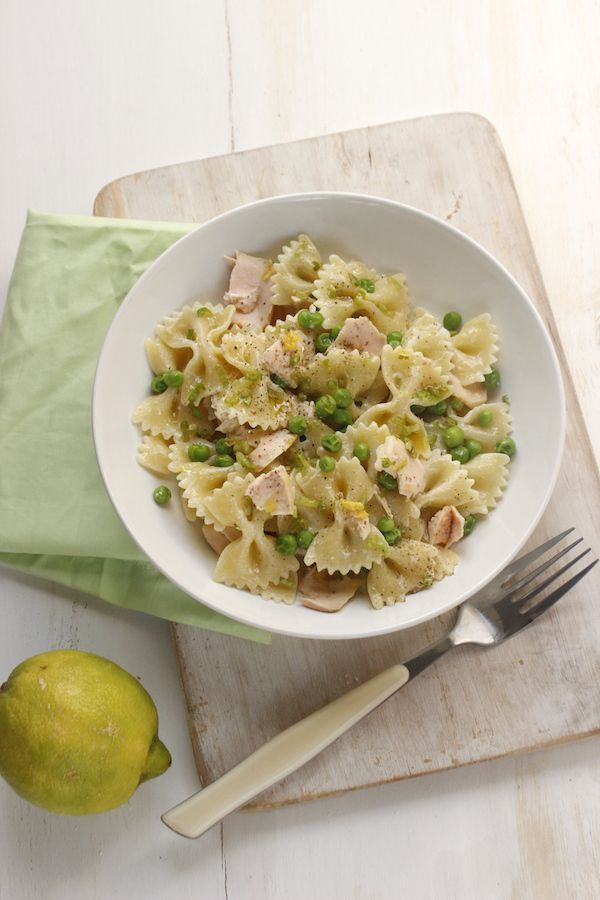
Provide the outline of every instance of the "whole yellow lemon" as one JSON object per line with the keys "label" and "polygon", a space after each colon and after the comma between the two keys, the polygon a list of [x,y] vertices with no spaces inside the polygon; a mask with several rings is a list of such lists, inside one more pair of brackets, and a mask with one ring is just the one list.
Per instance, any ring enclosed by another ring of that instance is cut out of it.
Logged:
{"label": "whole yellow lemon", "polygon": [[75,650],[56,650],[31,657],[16,667],[0,689],[0,773],[17,793],[32,803],[56,813],[82,815],[104,812],[126,802],[141,782],[162,774],[171,764],[170,753],[158,737],[158,714],[151,697],[135,678],[113,662],[93,654]]}

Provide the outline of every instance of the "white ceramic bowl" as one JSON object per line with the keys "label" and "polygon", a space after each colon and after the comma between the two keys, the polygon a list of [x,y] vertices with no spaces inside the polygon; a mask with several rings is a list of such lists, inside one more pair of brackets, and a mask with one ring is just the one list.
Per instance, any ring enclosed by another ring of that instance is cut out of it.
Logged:
{"label": "white ceramic bowl", "polygon": [[[540,318],[529,299],[507,271],[476,243],[445,223],[411,207],[370,196],[336,193],[313,193],[269,198],[234,210],[205,223],[170,247],[140,278],[122,304],[108,332],[99,360],[93,394],[93,427],[98,461],[109,495],[126,528],[150,560],[185,592],[228,616],[270,631],[312,638],[353,638],[377,635],[416,625],[461,603],[488,582],[521,548],[545,509],[557,476],[564,441],[564,394],[556,355]],[[458,309],[465,319],[484,312],[492,313],[500,334],[502,389],[510,394],[518,452],[511,463],[509,485],[499,505],[457,549],[462,559],[454,575],[390,608],[374,611],[366,598],[357,598],[336,614],[326,614],[297,605],[285,606],[212,581],[215,557],[185,520],[177,501],[162,509],[152,501],[152,490],[160,481],[135,462],[140,433],[131,422],[132,411],[148,393],[150,374],[142,343],[162,318],[196,296],[217,301],[225,291],[230,267],[223,257],[237,249],[269,256],[300,231],[310,234],[324,256],[335,251],[345,258],[358,258],[384,273],[405,271],[413,301],[439,316],[449,309]]]}

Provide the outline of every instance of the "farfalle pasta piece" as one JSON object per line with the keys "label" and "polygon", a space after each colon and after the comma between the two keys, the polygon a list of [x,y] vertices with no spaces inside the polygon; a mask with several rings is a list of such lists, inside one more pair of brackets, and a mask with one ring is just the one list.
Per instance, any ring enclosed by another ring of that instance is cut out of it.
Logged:
{"label": "farfalle pasta piece", "polygon": [[408,409],[403,399],[394,399],[385,403],[375,404],[359,416],[354,423],[355,426],[368,426],[374,423],[380,427],[387,426],[391,434],[401,438],[404,442],[408,451],[415,455],[426,457],[430,455],[430,447],[428,435],[422,420]]}
{"label": "farfalle pasta piece", "polygon": [[[511,418],[508,404],[501,402],[482,404],[470,410],[462,417],[453,416],[454,420],[462,429],[466,440],[478,441],[486,453],[495,451],[497,443],[510,434],[512,430]],[[481,425],[478,418],[482,412],[491,413],[491,422],[487,425]]]}
{"label": "farfalle pasta piece", "polygon": [[431,406],[448,397],[451,393],[448,380],[437,363],[417,351],[406,350],[402,347],[394,348],[388,345],[383,348],[381,359],[381,368],[384,379],[400,412],[410,409],[411,405]]}
{"label": "farfalle pasta piece", "polygon": [[332,255],[320,271],[313,292],[317,307],[323,315],[325,328],[341,325],[351,315],[366,315],[384,335],[392,331],[405,331],[409,301],[403,273],[381,277],[372,269],[357,261],[345,262],[340,256]]}
{"label": "farfalle pasta piece", "polygon": [[511,458],[504,454],[492,452],[479,454],[463,465],[473,481],[473,487],[478,495],[477,499],[460,506],[461,515],[476,514],[484,515],[495,508],[506,486],[507,480],[507,467]]}
{"label": "farfalle pasta piece", "polygon": [[404,334],[402,342],[402,348],[413,352],[419,352],[436,363],[443,375],[449,375],[452,370],[453,362],[453,347],[449,332],[443,326],[441,322],[432,315],[421,309],[416,309],[414,317]]}
{"label": "farfalle pasta piece", "polygon": [[264,525],[270,514],[257,509],[246,494],[248,488],[255,479],[251,474],[242,477],[232,473],[220,488],[216,489],[204,502],[205,519],[219,530],[223,530],[227,527],[236,527],[242,535],[226,547],[220,555],[214,574],[215,579],[231,586],[256,592],[271,585],[279,585],[281,581],[289,579],[290,575],[297,572],[299,565],[297,558],[277,553],[275,537],[265,534]]}
{"label": "farfalle pasta piece", "polygon": [[220,355],[213,351],[209,350],[201,344],[196,344],[193,349],[193,355],[183,369],[184,380],[181,389],[181,397],[184,404],[191,406],[198,406],[201,401],[212,396],[215,391],[223,389],[228,383],[234,372],[220,359]]}
{"label": "farfalle pasta piece", "polygon": [[183,402],[190,405],[198,405],[201,400],[212,395],[226,385],[234,372],[225,359],[221,347],[221,342],[232,320],[232,307],[213,306],[195,308],[196,321],[186,334],[191,344],[192,356],[183,369],[184,381],[181,390]]}
{"label": "farfalle pasta piece", "polygon": [[258,378],[245,376],[233,380],[221,394],[213,396],[212,401],[213,409],[219,419],[235,417],[240,425],[247,424],[253,428],[259,428],[265,430],[276,430],[284,426],[291,416],[298,414],[299,402],[296,397],[275,384],[267,375],[259,374]]}
{"label": "farfalle pasta piece", "polygon": [[364,567],[369,568],[375,560],[383,558],[389,549],[386,541],[374,526],[369,524],[369,535],[364,539],[352,523],[353,519],[344,515],[341,504],[331,524],[319,531],[306,553],[305,562],[309,565],[314,564],[318,571],[325,571],[331,574],[338,573],[344,575],[350,572],[357,573]]}
{"label": "farfalle pasta piece", "polygon": [[425,487],[423,492],[415,497],[414,501],[420,509],[440,509],[446,506],[464,507],[468,504],[478,500],[478,493],[473,487],[473,480],[469,475],[467,469],[448,455],[436,450],[431,455],[429,459],[424,461],[425,471]]}
{"label": "farfalle pasta piece", "polygon": [[145,435],[141,444],[138,449],[137,458],[138,463],[158,475],[169,475],[169,455],[170,445],[160,436]]}
{"label": "farfalle pasta piece", "polygon": [[258,594],[267,588],[272,596],[276,589],[268,586],[279,585],[283,581],[288,581],[297,570],[299,566],[298,560],[293,556],[284,556],[277,551],[274,537],[265,534],[262,528],[251,527],[244,530],[241,537],[229,545],[221,554],[214,571],[214,580],[241,589],[245,589]]}
{"label": "farfalle pasta piece", "polygon": [[[315,469],[310,474],[298,477],[298,484],[301,496],[317,503],[317,511],[323,514],[323,522],[305,555],[305,565],[314,565],[320,571],[344,574],[351,572],[359,572],[362,567],[368,567],[388,551],[387,543],[379,531],[370,522],[365,506],[373,495],[375,488],[357,458],[339,460],[333,472],[326,475]],[[299,501],[298,506],[304,516],[305,511]]]}
{"label": "farfalle pasta piece", "polygon": [[133,414],[132,421],[140,426],[144,432],[148,432],[153,436],[161,436],[167,441],[181,434],[181,414],[180,393],[177,388],[169,388],[162,393],[148,397],[136,408]]}
{"label": "farfalle pasta piece", "polygon": [[252,474],[239,475],[239,470],[232,472],[232,466],[224,470],[225,476],[220,486],[212,491],[212,495],[204,501],[204,518],[219,530],[223,530],[227,527],[235,527],[241,532],[250,524],[258,524],[262,526],[268,517],[268,514],[256,509],[251,500],[246,494],[248,487],[256,480]]}
{"label": "farfalle pasta piece", "polygon": [[224,359],[234,368],[244,375],[260,372],[261,360],[267,346],[267,339],[265,333],[245,330],[236,325],[232,330],[223,335],[220,346]]}
{"label": "farfalle pasta piece", "polygon": [[314,243],[306,234],[300,234],[297,239],[284,246],[273,266],[272,287],[272,302],[274,306],[287,307],[297,309],[309,306],[312,301],[311,294],[320,269],[322,264],[322,259]]}
{"label": "farfalle pasta piece", "polygon": [[372,604],[375,609],[394,605],[398,602],[403,602],[408,594],[424,589],[452,572],[458,561],[458,556],[449,550],[442,550],[421,541],[403,540],[396,546],[391,548],[389,553],[384,560],[374,564],[367,578],[367,591]]}
{"label": "farfalle pasta piece", "polygon": [[186,364],[190,357],[189,348],[177,350],[168,346],[160,339],[147,338],[144,344],[148,361],[153,372],[157,375],[162,375],[165,371],[170,370],[178,369]]}
{"label": "farfalle pasta piece", "polygon": [[177,480],[185,500],[189,508],[194,510],[197,517],[203,518],[206,524],[213,525],[218,531],[222,531],[229,525],[237,527],[235,521],[229,521],[227,517],[217,517],[206,507],[214,504],[214,496],[227,482],[229,478],[234,477],[244,470],[240,466],[236,465],[229,468],[220,468],[207,463],[196,462],[184,465],[177,475]]}
{"label": "farfalle pasta piece", "polygon": [[380,358],[356,350],[350,351],[333,347],[325,354],[318,354],[302,376],[300,382],[301,388],[312,394],[321,394],[332,393],[337,387],[346,387],[354,397],[360,397],[370,389],[380,368]]}
{"label": "farfalle pasta piece", "polygon": [[219,304],[202,306],[198,303],[193,306],[187,305],[180,310],[166,317],[155,329],[157,337],[167,346],[173,349],[189,348],[198,340],[203,342],[209,341],[216,347],[220,335],[224,334],[231,323],[234,308],[230,306],[223,306]]}
{"label": "farfalle pasta piece", "polygon": [[183,381],[180,398],[182,403],[188,405],[197,405],[203,398],[212,394],[227,382],[228,373],[218,346],[220,338],[230,325],[232,314],[230,309],[219,306],[188,306],[164,319],[156,328],[156,339],[146,341],[146,350],[153,371],[159,375],[172,368],[183,372]]}
{"label": "farfalle pasta piece", "polygon": [[498,341],[497,332],[490,315],[486,313],[471,319],[464,324],[458,333],[451,338],[453,347],[453,370],[455,375],[463,385],[468,385],[485,380],[484,376],[490,372],[493,365],[497,361],[498,347]]}

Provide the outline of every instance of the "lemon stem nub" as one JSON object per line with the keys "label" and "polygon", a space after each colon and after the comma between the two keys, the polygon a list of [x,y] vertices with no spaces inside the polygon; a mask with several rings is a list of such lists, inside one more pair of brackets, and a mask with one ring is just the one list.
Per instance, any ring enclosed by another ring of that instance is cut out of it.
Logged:
{"label": "lemon stem nub", "polygon": [[170,766],[172,761],[171,754],[161,740],[156,736],[149,749],[148,755],[140,778],[140,783],[159,776],[165,772]]}

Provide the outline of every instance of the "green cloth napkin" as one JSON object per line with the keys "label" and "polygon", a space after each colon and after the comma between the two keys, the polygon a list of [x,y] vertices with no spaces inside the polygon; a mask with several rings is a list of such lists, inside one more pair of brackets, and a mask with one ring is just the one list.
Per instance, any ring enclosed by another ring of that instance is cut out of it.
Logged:
{"label": "green cloth napkin", "polygon": [[263,642],[271,637],[265,632],[240,624],[201,605],[162,576],[130,538],[113,509],[101,480],[92,443],[90,402],[93,378],[100,346],[115,311],[136,280],[157,257],[195,225],[44,214],[30,210],[18,252],[0,332],[0,555],[0,563],[90,593],[114,604],[179,622]]}

